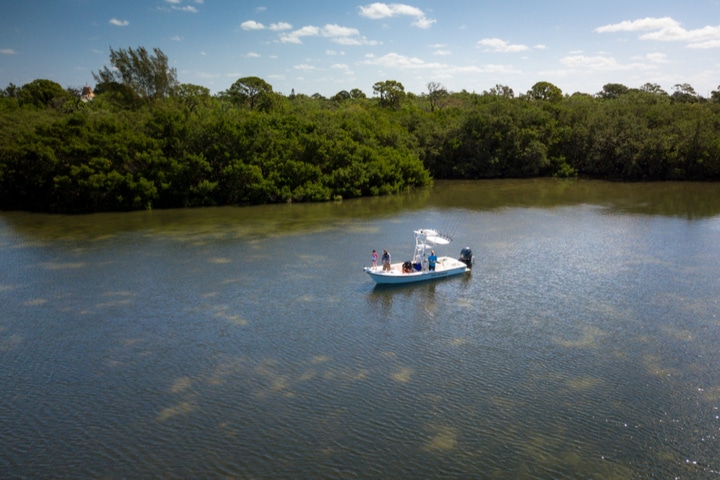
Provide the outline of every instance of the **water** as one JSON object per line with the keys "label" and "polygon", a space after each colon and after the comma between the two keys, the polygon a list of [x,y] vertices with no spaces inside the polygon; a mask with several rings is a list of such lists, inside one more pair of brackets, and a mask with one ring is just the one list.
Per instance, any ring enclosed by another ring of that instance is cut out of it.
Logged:
{"label": "water", "polygon": [[[439,182],[433,190],[405,196],[324,204],[161,211],[67,217],[7,212],[0,215],[0,477],[5,478],[589,478],[720,478],[720,355],[720,305],[720,191],[715,184],[621,184],[539,181]],[[458,255],[463,245],[472,247],[477,261],[472,275],[405,287],[376,288],[361,268],[370,262],[370,250],[388,248],[396,262],[413,253],[412,229],[444,226],[455,229],[455,242],[438,254]]]}

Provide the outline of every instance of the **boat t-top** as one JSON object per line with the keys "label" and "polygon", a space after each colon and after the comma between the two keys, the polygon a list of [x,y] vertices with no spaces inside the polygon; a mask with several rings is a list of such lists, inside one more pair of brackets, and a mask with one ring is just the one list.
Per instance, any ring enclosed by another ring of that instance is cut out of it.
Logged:
{"label": "boat t-top", "polygon": [[368,267],[364,267],[364,271],[378,284],[403,284],[442,278],[469,272],[474,264],[474,257],[469,247],[462,248],[459,260],[446,256],[435,257],[433,248],[446,245],[453,241],[451,237],[432,229],[414,230],[415,244],[412,260],[405,261],[392,264],[384,264]]}

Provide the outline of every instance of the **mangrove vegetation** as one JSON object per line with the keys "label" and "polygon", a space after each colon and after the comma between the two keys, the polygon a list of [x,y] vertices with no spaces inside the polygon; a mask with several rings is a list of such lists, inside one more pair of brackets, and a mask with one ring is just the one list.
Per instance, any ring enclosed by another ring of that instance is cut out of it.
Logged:
{"label": "mangrove vegetation", "polygon": [[161,50],[111,50],[111,66],[94,73],[95,89],[64,88],[51,80],[39,79],[20,87],[10,84],[0,94],[0,208],[67,213],[283,202],[326,201],[365,196],[394,194],[430,185],[433,179],[469,179],[548,176],[567,177],[579,176],[626,181],[720,179],[720,86],[709,99],[697,95],[689,84],[676,85],[670,94],[654,83],[632,88],[618,84],[606,84],[601,92],[566,94],[549,82],[537,82],[529,91],[516,95],[509,86],[497,85],[485,92],[448,92],[440,83],[428,82],[426,92],[410,93],[395,79],[376,82],[369,97],[358,87],[331,96],[277,93],[265,80],[255,77],[238,78],[227,90],[214,95],[205,87],[179,83]]}

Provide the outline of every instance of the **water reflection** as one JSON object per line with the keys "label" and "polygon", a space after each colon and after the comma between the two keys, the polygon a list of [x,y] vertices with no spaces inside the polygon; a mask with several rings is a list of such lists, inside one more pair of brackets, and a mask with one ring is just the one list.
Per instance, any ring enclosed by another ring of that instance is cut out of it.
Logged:
{"label": "water reflection", "polygon": [[431,204],[440,208],[464,208],[476,210],[489,210],[501,208],[551,208],[584,205],[598,205],[608,208],[611,212],[669,216],[690,219],[709,218],[720,214],[720,190],[714,182],[700,182],[628,183],[567,179],[534,179],[530,180],[505,180],[437,182]]}
{"label": "water reflection", "polygon": [[[24,241],[47,241],[91,239],[98,241],[110,240],[120,233],[142,231],[153,237],[162,235],[199,246],[209,240],[221,238],[252,238],[262,240],[270,236],[338,227],[346,221],[390,219],[398,213],[428,208],[463,209],[482,211],[510,208],[551,208],[584,205],[602,206],[612,212],[669,216],[690,219],[709,218],[720,214],[720,189],[713,183],[677,182],[655,183],[621,183],[581,180],[536,179],[532,180],[440,181],[431,189],[421,190],[406,195],[301,205],[290,204],[248,207],[223,207],[215,208],[148,211],[115,214],[109,213],[75,216],[32,214],[5,212],[0,215],[0,220],[24,237]],[[368,226],[371,230],[377,232],[377,226]],[[30,243],[26,246],[47,245]]]}

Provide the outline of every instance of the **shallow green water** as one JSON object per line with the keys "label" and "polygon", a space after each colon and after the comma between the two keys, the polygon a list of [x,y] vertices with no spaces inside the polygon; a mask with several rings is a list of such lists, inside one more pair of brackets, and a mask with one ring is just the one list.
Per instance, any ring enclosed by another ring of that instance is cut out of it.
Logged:
{"label": "shallow green water", "polygon": [[[438,182],[433,190],[405,196],[326,204],[160,211],[68,217],[0,212],[0,477],[7,478],[509,478],[718,478],[720,474],[720,318],[720,189],[714,184],[623,184],[534,180],[530,181]],[[378,289],[362,271],[373,249],[388,248],[396,261],[412,255],[412,230],[423,227],[452,229],[456,240],[442,254],[458,255],[461,248],[470,245],[477,259],[472,275],[421,285]]]}

